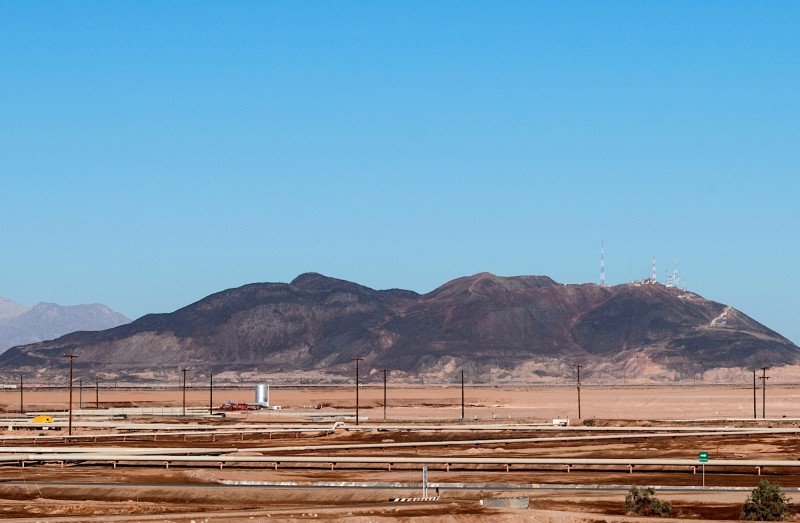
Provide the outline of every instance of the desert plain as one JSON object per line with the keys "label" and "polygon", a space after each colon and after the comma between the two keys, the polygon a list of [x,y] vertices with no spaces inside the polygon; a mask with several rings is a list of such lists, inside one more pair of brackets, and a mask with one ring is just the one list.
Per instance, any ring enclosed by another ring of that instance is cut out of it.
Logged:
{"label": "desert plain", "polygon": [[[673,503],[672,518],[682,520],[737,520],[743,500],[762,478],[783,485],[791,499],[800,485],[800,463],[797,468],[710,467],[701,474],[700,467],[563,466],[576,458],[640,459],[697,459],[699,451],[707,451],[712,459],[797,460],[800,456],[800,384],[758,382],[756,388],[745,385],[581,385],[579,402],[576,384],[518,387],[466,384],[462,392],[461,384],[433,385],[372,384],[358,388],[359,419],[356,425],[356,387],[272,386],[268,398],[272,409],[228,411],[221,418],[218,407],[225,403],[254,402],[253,384],[210,388],[195,383],[184,388],[110,387],[73,387],[73,435],[67,429],[69,389],[27,386],[22,399],[27,418],[36,413],[51,412],[56,422],[46,430],[9,429],[13,420],[21,420],[19,389],[0,390],[0,405],[9,421],[0,436],[2,446],[30,453],[37,448],[63,452],[68,449],[222,449],[238,455],[304,455],[325,457],[325,463],[176,463],[67,459],[7,461],[0,464],[0,518],[18,521],[114,521],[215,522],[331,520],[384,521],[420,518],[431,521],[485,521],[604,522],[637,520],[624,514],[623,500],[630,485],[655,485],[659,498]],[[498,457],[562,459],[559,465],[442,464],[432,458]],[[398,457],[431,458],[427,465],[428,499],[422,499],[422,463],[392,463]],[[343,456],[378,456],[383,462],[365,464],[336,462]],[[501,498],[523,499],[527,508],[486,506]],[[569,427],[553,427],[553,419],[569,420]],[[209,402],[216,414],[209,417]]]}

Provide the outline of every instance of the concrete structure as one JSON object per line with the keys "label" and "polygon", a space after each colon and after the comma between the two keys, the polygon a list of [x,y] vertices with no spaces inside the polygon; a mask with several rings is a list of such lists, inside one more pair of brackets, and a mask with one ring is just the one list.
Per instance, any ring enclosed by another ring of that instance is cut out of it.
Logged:
{"label": "concrete structure", "polygon": [[528,509],[530,498],[528,497],[501,497],[497,498],[481,499],[481,505],[492,508]]}

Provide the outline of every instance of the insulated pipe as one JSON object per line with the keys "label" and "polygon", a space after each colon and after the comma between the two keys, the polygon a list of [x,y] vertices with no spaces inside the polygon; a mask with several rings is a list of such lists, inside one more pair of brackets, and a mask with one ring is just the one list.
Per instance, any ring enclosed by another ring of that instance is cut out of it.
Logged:
{"label": "insulated pipe", "polygon": [[[690,459],[627,459],[605,458],[522,458],[500,457],[444,457],[440,456],[422,457],[392,456],[388,459],[384,456],[336,456],[333,461],[330,456],[267,455],[255,456],[225,455],[121,455],[93,452],[89,453],[35,453],[0,456],[0,461],[30,461],[50,462],[71,461],[97,461],[211,463],[276,463],[280,462],[299,463],[398,464],[443,464],[449,472],[451,465],[552,465],[556,466],[575,465],[617,466],[626,467],[631,471],[635,467],[649,466],[682,468],[696,465],[697,461]],[[759,473],[767,466],[779,468],[800,468],[800,463],[796,460],[708,460],[705,467],[754,467]]]}

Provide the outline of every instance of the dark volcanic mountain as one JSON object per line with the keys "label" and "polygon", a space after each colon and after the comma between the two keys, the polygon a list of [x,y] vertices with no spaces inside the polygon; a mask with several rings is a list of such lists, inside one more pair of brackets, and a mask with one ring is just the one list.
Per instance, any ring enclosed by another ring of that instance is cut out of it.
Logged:
{"label": "dark volcanic mountain", "polygon": [[62,306],[51,303],[39,303],[30,309],[5,298],[0,297],[0,352],[16,345],[27,344],[56,338],[75,331],[96,331],[110,328],[130,322],[128,318],[101,304]]}
{"label": "dark volcanic mountain", "polygon": [[566,375],[574,362],[584,365],[585,376],[644,377],[663,379],[693,378],[711,369],[760,367],[800,363],[800,349],[791,342],[734,309],[688,292],[654,283],[600,287],[594,284],[564,285],[542,276],[499,277],[485,273],[454,280],[425,295],[403,290],[378,291],[349,282],[312,274],[303,274],[289,284],[261,283],[223,291],[169,314],[148,315],[126,325],[99,332],[77,332],[52,341],[13,348],[0,356],[0,373],[35,372],[67,364],[62,354],[74,352],[79,370],[131,379],[165,379],[187,365],[200,372],[279,376],[300,372],[350,376],[353,357],[363,357],[366,372],[388,367],[396,373],[444,378],[465,368],[473,381],[532,379]]}

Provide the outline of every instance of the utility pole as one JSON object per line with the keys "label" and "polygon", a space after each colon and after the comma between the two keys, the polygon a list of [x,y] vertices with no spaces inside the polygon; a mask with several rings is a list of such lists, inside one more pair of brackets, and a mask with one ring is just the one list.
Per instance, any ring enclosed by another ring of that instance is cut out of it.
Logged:
{"label": "utility pole", "polygon": [[355,411],[356,425],[359,425],[359,387],[360,361],[363,361],[363,358],[355,357],[357,358],[352,358],[356,364],[355,386],[356,400],[356,409]]}
{"label": "utility pole", "polygon": [[213,414],[213,374],[214,373],[210,374],[210,391],[209,410],[209,415]]}
{"label": "utility pole", "polygon": [[79,409],[82,409],[82,378],[79,378]]}
{"label": "utility pole", "polygon": [[762,419],[765,418],[765,406],[766,384],[766,380],[770,378],[766,375],[766,371],[769,367],[762,367],[762,376],[758,378],[762,380]]}
{"label": "utility pole", "polygon": [[76,356],[75,354],[66,354],[62,356],[70,359],[69,366],[69,416],[68,431],[68,435],[72,436],[72,427],[73,415],[72,411],[73,389],[73,361]]}
{"label": "utility pole", "polygon": [[23,376],[24,375],[20,374],[20,413],[23,414],[25,413],[24,404],[23,381]]}
{"label": "utility pole", "polygon": [[461,370],[461,421],[464,421],[465,417],[465,401],[464,380],[464,372],[465,371]]}
{"label": "utility pole", "polygon": [[580,393],[581,391],[580,370],[582,367],[582,365],[574,364],[577,371],[577,387],[578,409],[578,419],[581,419],[581,397]]}
{"label": "utility pole", "polygon": [[99,410],[99,380],[96,376],[96,409]]}
{"label": "utility pole", "polygon": [[753,407],[754,419],[757,419],[757,403],[756,382],[757,384],[756,377],[756,371],[754,368],[753,373]]}
{"label": "utility pole", "polygon": [[183,374],[183,384],[182,388],[183,392],[183,397],[182,406],[183,404],[182,412],[182,416],[185,417],[186,415],[186,372],[190,369],[186,368],[182,368],[181,371]]}
{"label": "utility pole", "polygon": [[387,401],[387,376],[390,371],[389,369],[382,369],[383,375],[383,417],[384,421],[386,420],[387,416],[386,417]]}

